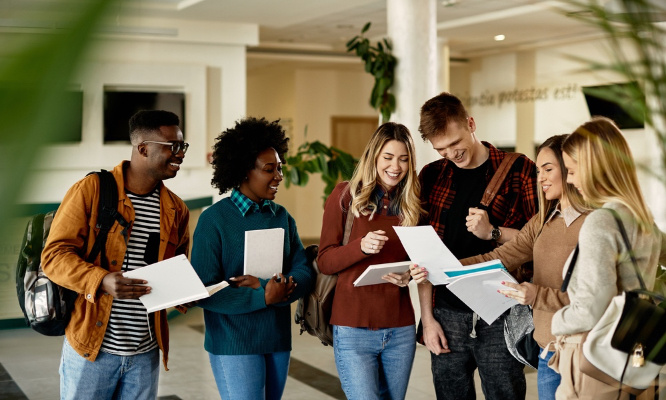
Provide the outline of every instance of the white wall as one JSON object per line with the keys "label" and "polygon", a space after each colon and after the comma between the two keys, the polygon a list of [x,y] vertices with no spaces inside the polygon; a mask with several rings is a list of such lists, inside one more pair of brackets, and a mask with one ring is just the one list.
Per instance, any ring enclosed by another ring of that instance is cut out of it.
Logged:
{"label": "white wall", "polygon": [[[186,140],[191,144],[178,177],[164,183],[185,199],[209,196],[215,193],[210,186],[211,171],[205,156],[210,152],[214,137],[225,127],[232,125],[235,120],[245,115],[246,89],[245,46],[258,43],[258,29],[256,25],[240,24],[214,24],[198,26],[183,21],[168,25],[178,28],[178,37],[168,38],[106,36],[95,40],[89,55],[72,85],[79,86],[84,93],[83,116],[83,135],[81,143],[52,146],[45,149],[41,161],[35,165],[35,175],[21,196],[22,202],[31,203],[59,202],[70,185],[93,169],[111,168],[131,156],[130,144],[103,144],[103,93],[105,85],[130,90],[169,90],[184,91],[186,99]],[[167,25],[166,21],[153,21],[152,24]]]}
{"label": "white wall", "polygon": [[[580,87],[587,86],[623,82],[623,78],[612,74],[593,71],[581,59],[599,62],[611,62],[609,54],[601,41],[588,41],[569,45],[534,50],[535,67],[533,84],[527,87],[535,90],[520,91],[516,88],[523,88],[519,65],[515,64],[517,53],[490,56],[472,60],[469,64],[469,93],[459,93],[464,99],[474,104],[468,109],[477,122],[477,134],[482,140],[501,145],[514,145],[516,140],[516,120],[522,117],[517,112],[516,103],[531,104],[534,116],[533,141],[536,146],[552,135],[572,132],[575,128],[591,117]],[[639,167],[639,179],[645,196],[660,227],[666,227],[666,188],[654,175],[664,176],[664,170],[659,161],[660,154],[656,136],[650,127],[623,131]]]}

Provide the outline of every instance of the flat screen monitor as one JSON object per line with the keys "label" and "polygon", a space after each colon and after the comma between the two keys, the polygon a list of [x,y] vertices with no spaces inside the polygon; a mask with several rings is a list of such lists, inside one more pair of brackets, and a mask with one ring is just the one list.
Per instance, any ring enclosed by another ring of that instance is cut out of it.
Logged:
{"label": "flat screen monitor", "polygon": [[586,100],[589,111],[592,116],[603,116],[611,119],[617,124],[620,129],[639,129],[644,128],[644,118],[636,119],[626,111],[620,103],[608,100],[599,96],[599,91],[612,95],[617,98],[630,98],[629,94],[636,88],[637,83],[622,83],[616,84],[583,87],[582,90]]}
{"label": "flat screen monitor", "polygon": [[184,93],[175,92],[139,91],[117,91],[105,90],[104,95],[104,143],[121,142],[129,143],[129,119],[137,112],[143,110],[164,110],[173,112],[179,117],[181,130],[185,137],[185,97]]}

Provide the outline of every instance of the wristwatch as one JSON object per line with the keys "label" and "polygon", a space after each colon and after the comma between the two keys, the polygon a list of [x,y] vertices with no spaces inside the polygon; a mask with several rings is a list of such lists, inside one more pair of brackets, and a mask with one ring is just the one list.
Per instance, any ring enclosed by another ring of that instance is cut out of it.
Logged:
{"label": "wristwatch", "polygon": [[501,230],[498,228],[500,227],[493,227],[493,228],[491,232],[491,239],[495,241],[497,241],[500,239],[501,235]]}

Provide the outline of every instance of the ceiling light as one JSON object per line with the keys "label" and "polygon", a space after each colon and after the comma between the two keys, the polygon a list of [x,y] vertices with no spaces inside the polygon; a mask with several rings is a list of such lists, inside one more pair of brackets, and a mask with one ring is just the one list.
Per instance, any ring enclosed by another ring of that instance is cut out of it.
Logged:
{"label": "ceiling light", "polygon": [[494,40],[497,41],[501,41],[505,40],[505,35],[501,34],[499,35],[494,36]]}

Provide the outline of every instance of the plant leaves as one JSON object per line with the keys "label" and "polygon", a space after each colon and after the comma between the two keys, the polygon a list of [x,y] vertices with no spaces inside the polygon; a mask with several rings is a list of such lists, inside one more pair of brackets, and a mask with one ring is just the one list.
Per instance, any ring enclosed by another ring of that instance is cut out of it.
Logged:
{"label": "plant leaves", "polygon": [[371,25],[371,22],[367,22],[362,29],[361,33],[363,34],[364,33],[368,31]]}

